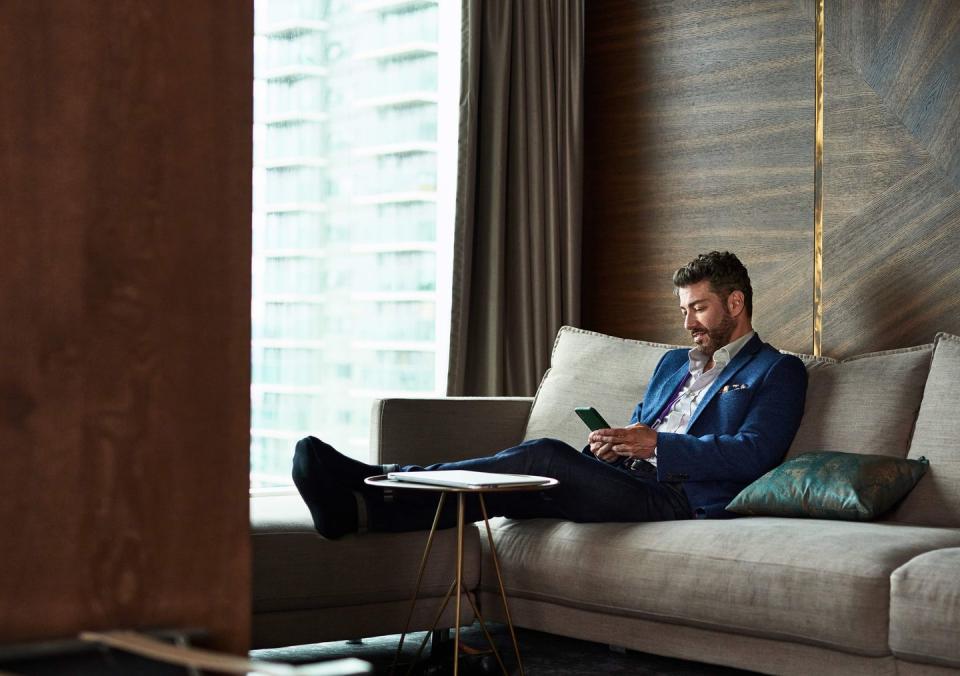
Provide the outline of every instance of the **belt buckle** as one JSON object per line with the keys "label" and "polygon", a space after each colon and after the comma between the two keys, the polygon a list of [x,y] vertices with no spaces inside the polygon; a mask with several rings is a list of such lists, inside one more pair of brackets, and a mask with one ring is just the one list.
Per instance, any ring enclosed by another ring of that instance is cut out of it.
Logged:
{"label": "belt buckle", "polygon": [[644,461],[639,458],[629,458],[625,464],[626,468],[631,471],[637,471],[643,468]]}

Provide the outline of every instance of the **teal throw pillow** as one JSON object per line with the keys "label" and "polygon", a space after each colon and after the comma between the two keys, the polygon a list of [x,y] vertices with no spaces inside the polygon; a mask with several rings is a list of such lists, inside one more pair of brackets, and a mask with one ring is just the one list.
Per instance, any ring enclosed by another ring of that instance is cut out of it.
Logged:
{"label": "teal throw pillow", "polygon": [[850,520],[864,521],[878,517],[892,507],[908,493],[924,474],[929,464],[926,458],[915,460],[887,456],[826,451],[805,453],[781,464],[748,486],[725,508],[739,514]]}

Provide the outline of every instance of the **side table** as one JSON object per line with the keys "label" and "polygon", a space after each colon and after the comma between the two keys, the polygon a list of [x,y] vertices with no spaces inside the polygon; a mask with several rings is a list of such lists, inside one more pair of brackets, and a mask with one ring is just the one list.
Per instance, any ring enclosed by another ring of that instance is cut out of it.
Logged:
{"label": "side table", "polygon": [[468,494],[477,495],[483,518],[509,630],[521,676],[524,672],[500,569],[499,559],[494,543],[483,494],[490,492],[539,491],[555,487],[559,482],[555,479],[544,477],[544,483],[535,484],[489,487],[456,487],[390,480],[385,474],[364,479],[366,484],[386,489],[430,491],[440,493],[439,501],[425,547],[413,592],[406,622],[391,669],[391,674],[395,670],[411,620],[422,581],[424,572],[447,495],[453,493],[457,495],[457,550],[455,578],[452,582],[436,615],[430,631],[426,633],[414,660],[414,665],[419,659],[427,639],[431,635],[448,604],[450,597],[456,589],[455,612],[455,629],[453,675],[457,676],[460,645],[461,599],[464,595],[470,604],[493,651],[495,657],[504,675],[508,672],[487,629],[483,618],[469,593],[462,587],[464,541],[465,499]]}

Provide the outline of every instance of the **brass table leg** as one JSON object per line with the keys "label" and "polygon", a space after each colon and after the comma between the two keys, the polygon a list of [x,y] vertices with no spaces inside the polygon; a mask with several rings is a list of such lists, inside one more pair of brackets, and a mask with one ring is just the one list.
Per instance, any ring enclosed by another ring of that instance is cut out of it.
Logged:
{"label": "brass table leg", "polygon": [[398,663],[402,650],[406,634],[408,633],[412,616],[415,606],[429,554],[431,550],[433,542],[446,496],[446,492],[441,492],[439,502],[427,541],[417,575],[417,579],[411,599],[405,626],[389,673],[393,674]]}
{"label": "brass table leg", "polygon": [[[458,496],[458,519],[456,576],[452,583],[434,620],[431,630],[436,627],[453,591],[457,591],[456,606],[454,653],[454,675],[458,674],[459,646],[459,639],[460,627],[462,622],[461,597],[465,596],[478,620],[503,675],[508,676],[508,671],[503,662],[495,643],[486,626],[485,621],[476,604],[469,594],[463,590],[463,572],[465,528],[465,494],[461,492]],[[428,639],[425,635],[414,660],[414,665],[419,658]],[[408,675],[412,672],[413,664]]]}
{"label": "brass table leg", "polygon": [[431,625],[430,631],[425,633],[420,645],[407,673],[408,676],[412,673],[414,667],[419,661],[427,642],[435,631],[441,617],[448,604],[450,597],[453,592],[455,584],[455,579],[451,583]]}
{"label": "brass table leg", "polygon": [[[460,632],[462,617],[463,573],[465,526],[465,492],[458,492],[457,519],[457,549],[456,574],[438,612],[431,629],[435,628],[449,601],[450,594],[456,592],[453,668],[454,676],[459,675]],[[395,673],[410,624],[418,595],[421,587],[426,565],[438,527],[447,492],[443,491],[441,495],[421,561],[405,624],[389,674]],[[495,571],[497,576],[499,593],[502,601],[520,676],[525,676],[516,636],[503,582],[499,559],[493,539],[487,510],[482,492],[476,492],[482,512]],[[466,594],[473,610],[478,619],[500,667],[505,676],[509,674],[488,631],[484,620],[473,600]],[[410,665],[409,675],[419,658],[426,643],[426,636],[419,648],[414,663]]]}
{"label": "brass table leg", "polygon": [[486,625],[485,621],[476,604],[469,594],[463,594],[469,601],[474,613],[478,620],[489,645],[504,676],[509,676],[508,670],[504,664],[497,648],[494,640],[490,634]]}
{"label": "brass table leg", "polygon": [[487,535],[489,545],[498,581],[498,585],[515,653],[521,676],[524,676],[524,671],[520,655],[517,641],[510,613],[506,594],[502,579],[501,571],[497,552],[493,540],[484,498],[482,493],[478,493],[479,502],[483,514]]}
{"label": "brass table leg", "polygon": [[454,652],[454,676],[458,676],[458,666],[460,635],[463,557],[464,519],[464,502],[465,498],[464,493],[458,492],[457,540],[457,568],[456,572],[455,629]]}

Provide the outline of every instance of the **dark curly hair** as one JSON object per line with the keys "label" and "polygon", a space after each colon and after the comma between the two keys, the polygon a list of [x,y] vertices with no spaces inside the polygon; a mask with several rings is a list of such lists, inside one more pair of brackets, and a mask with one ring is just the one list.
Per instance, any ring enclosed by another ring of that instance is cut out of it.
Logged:
{"label": "dark curly hair", "polygon": [[748,317],[752,317],[752,289],[748,272],[737,256],[729,252],[713,252],[702,254],[686,265],[676,270],[672,278],[676,290],[709,279],[713,291],[725,301],[731,292],[738,290],[744,294],[744,305]]}

